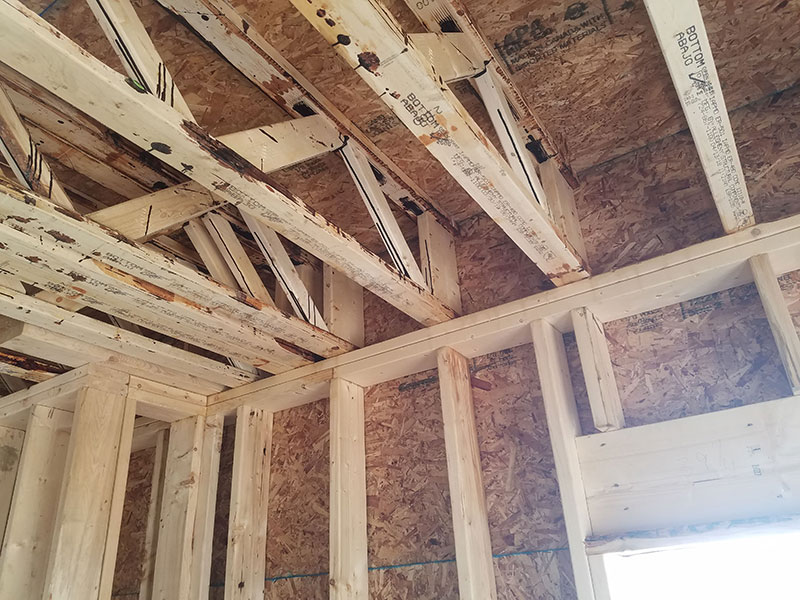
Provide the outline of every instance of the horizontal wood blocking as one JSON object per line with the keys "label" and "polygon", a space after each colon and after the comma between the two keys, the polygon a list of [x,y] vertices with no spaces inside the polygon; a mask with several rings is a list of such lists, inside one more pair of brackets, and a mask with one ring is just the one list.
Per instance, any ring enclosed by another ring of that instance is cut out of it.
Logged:
{"label": "horizontal wood blocking", "polygon": [[256,406],[273,407],[278,410],[327,397],[324,382],[333,372],[363,387],[436,367],[436,351],[442,347],[450,347],[469,358],[520,345],[530,342],[529,322],[544,318],[563,333],[572,330],[570,311],[586,306],[603,323],[752,282],[753,278],[747,261],[754,255],[769,253],[777,276],[800,267],[800,215],[709,241],[634,265],[463,317],[450,322],[411,333],[306,367],[211,396],[210,411],[231,414],[238,405],[249,402]]}
{"label": "horizontal wood blocking", "polygon": [[[128,84],[123,76],[92,57],[15,0],[4,0],[0,5],[0,52],[3,62],[145,150],[156,154],[159,158],[296,243],[399,309],[427,326],[450,319],[455,314],[426,290],[398,273],[348,235],[308,208],[301,200],[279,186],[255,166],[170,108],[153,95],[140,93]],[[269,322],[286,324],[292,322],[277,316]],[[322,355],[328,354],[302,343],[305,348]],[[337,351],[348,349],[345,345],[337,344]],[[280,335],[292,343],[301,342]],[[75,81],[82,81],[82,86],[71,85]],[[97,102],[99,93],[105,101]]]}
{"label": "horizontal wood blocking", "polygon": [[[406,37],[401,26],[384,6],[371,0],[347,1],[291,0],[294,5],[378,95],[476,202],[549,278],[560,284],[589,276],[583,260],[562,237],[543,207],[533,201],[527,183],[520,180],[500,153],[489,141],[452,92],[431,74],[426,57]],[[337,43],[343,35],[349,40],[350,44]]]}

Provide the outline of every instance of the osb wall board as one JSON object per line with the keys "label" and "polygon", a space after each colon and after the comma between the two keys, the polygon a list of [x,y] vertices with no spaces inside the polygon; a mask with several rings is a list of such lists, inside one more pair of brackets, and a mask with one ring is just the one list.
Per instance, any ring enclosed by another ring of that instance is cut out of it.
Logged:
{"label": "osb wall board", "polygon": [[754,284],[748,284],[636,316],[607,323],[605,329],[627,425],[634,426],[699,414],[790,396],[791,391]]}
{"label": "osb wall board", "polygon": [[[680,249],[723,234],[690,134],[684,132],[659,141],[584,172],[582,176],[583,185],[575,198],[592,270],[596,274]],[[736,110],[730,116],[739,147],[744,172],[757,221],[773,220],[797,213],[800,208],[797,198],[800,193],[800,145],[797,134],[800,123],[800,87],[795,88]]]}
{"label": "osb wall board", "polygon": [[454,548],[442,420],[437,375],[433,370],[376,385],[366,390],[365,401],[369,561],[370,566],[396,565],[454,558]]}
{"label": "osb wall board", "polygon": [[779,281],[796,329],[800,332],[800,271],[796,271],[788,273],[781,277]]}
{"label": "osb wall board", "polygon": [[132,454],[130,459],[116,564],[111,598],[118,599],[138,597],[144,557],[146,532],[155,450],[150,448]]}
{"label": "osb wall board", "polygon": [[[579,171],[684,129],[686,124],[642,0],[540,0],[534,3],[523,0],[464,0],[467,7],[485,37],[501,57],[517,85],[563,150],[567,151],[574,168]],[[800,57],[793,42],[800,35],[799,0],[700,0],[701,8],[729,110],[794,84],[800,73]]]}
{"label": "osb wall board", "polygon": [[498,600],[577,600],[569,553],[567,549],[550,552],[506,556],[494,559],[494,568]]}
{"label": "osb wall board", "polygon": [[371,600],[459,600],[458,579],[455,562],[449,562],[407,566],[397,568],[374,570],[369,573],[369,594]]}

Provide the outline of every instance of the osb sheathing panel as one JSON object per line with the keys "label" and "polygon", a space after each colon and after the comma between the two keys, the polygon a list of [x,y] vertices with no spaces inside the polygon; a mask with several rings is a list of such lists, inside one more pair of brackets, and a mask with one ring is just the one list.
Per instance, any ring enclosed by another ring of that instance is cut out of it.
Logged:
{"label": "osb sheathing panel", "polygon": [[571,564],[568,550],[559,550],[554,552],[547,552],[524,555],[505,556],[494,560],[494,568],[498,600],[573,600],[577,598]]}
{"label": "osb sheathing panel", "polygon": [[[642,0],[538,0],[465,0],[465,4],[486,38],[512,72],[512,79],[571,160],[574,168],[581,170],[684,129],[686,124]],[[800,72],[800,60],[795,41],[800,33],[800,0],[700,0],[700,4],[729,110],[794,84]]]}
{"label": "osb sheathing panel", "polygon": [[790,396],[791,392],[772,334],[754,284],[748,284],[604,325],[627,426],[634,426],[699,414]]}
{"label": "osb sheathing panel", "polygon": [[779,281],[791,315],[796,328],[800,333],[800,271],[793,271],[795,272],[785,274]]}
{"label": "osb sheathing panel", "polygon": [[129,465],[114,578],[112,590],[112,598],[124,598],[137,597],[141,581],[145,547],[145,540],[155,452],[153,448],[132,453]]}
{"label": "osb sheathing panel", "polygon": [[[685,132],[664,139],[582,173],[583,186],[575,197],[591,267],[596,274],[674,251],[723,234],[690,134]],[[740,149],[740,154],[751,200],[758,221],[774,220],[797,213],[800,208],[800,144],[797,133],[800,126],[800,88],[794,88],[731,113],[731,121]]]}

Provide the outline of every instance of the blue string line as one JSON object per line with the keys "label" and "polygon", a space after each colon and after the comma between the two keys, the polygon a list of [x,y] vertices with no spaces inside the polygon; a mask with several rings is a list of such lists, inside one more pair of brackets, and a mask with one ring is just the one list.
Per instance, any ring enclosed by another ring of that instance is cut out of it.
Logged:
{"label": "blue string line", "polygon": [[40,17],[44,15],[48,10],[56,4],[59,0],[52,0],[49,5],[46,6],[39,14]]}

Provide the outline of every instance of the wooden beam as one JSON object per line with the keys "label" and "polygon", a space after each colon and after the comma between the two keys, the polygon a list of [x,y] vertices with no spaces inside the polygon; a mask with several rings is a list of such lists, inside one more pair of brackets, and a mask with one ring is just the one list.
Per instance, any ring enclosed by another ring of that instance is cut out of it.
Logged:
{"label": "wooden beam", "polygon": [[441,348],[437,354],[438,370],[447,460],[448,476],[456,551],[456,559],[459,583],[459,597],[465,600],[497,599],[488,517],[482,477],[481,463],[471,388],[471,378],[468,360],[450,348]]}
{"label": "wooden beam", "polygon": [[425,283],[418,265],[393,214],[377,179],[365,155],[355,146],[346,145],[340,151],[346,166],[389,254],[393,263],[400,273],[421,285]]}
{"label": "wooden beam", "polygon": [[719,79],[699,5],[698,0],[677,0],[673,2],[664,2],[657,0],[645,0],[646,7],[694,140],[705,174],[725,232],[730,233],[753,225],[755,220]]}
{"label": "wooden beam", "polygon": [[361,386],[369,386],[436,367],[436,351],[442,347],[450,347],[469,359],[531,342],[528,323],[544,318],[563,332],[572,330],[570,310],[588,306],[599,320],[606,322],[627,317],[752,282],[752,274],[746,262],[752,256],[769,252],[777,275],[800,269],[800,216],[795,216],[716,239],[563,287],[548,291],[469,315],[447,323],[410,333],[305,367],[210,396],[210,413],[232,414],[243,403],[280,410],[325,398],[327,391],[322,382],[334,372]]}
{"label": "wooden beam", "polygon": [[214,48],[257,87],[294,117],[319,114],[344,137],[348,138],[368,155],[371,164],[385,175],[385,181],[382,185],[387,196],[413,218],[421,211],[432,212],[444,227],[455,233],[458,228],[437,203],[432,199],[409,177],[308,80],[283,57],[250,24],[250,20],[224,0],[160,0],[160,4],[190,26],[207,44]]}
{"label": "wooden beam", "polygon": [[791,388],[794,394],[800,394],[800,339],[779,284],[776,274],[768,254],[760,254],[749,259],[749,263],[759,295]]}
{"label": "wooden beam", "polygon": [[577,187],[577,180],[552,137],[532,110],[525,97],[514,84],[509,71],[513,72],[513,67],[504,68],[503,48],[489,44],[472,18],[462,0],[438,0],[434,2],[420,2],[416,0],[406,0],[407,6],[430,32],[438,33],[443,32],[459,32],[471,43],[470,54],[491,70],[502,87],[502,91],[518,116],[527,136],[539,147],[538,153],[542,156],[554,158],[560,170],[573,187]]}
{"label": "wooden beam", "polygon": [[141,574],[141,579],[138,600],[154,600],[153,591],[153,580],[155,569],[163,494],[166,472],[166,464],[169,434],[167,430],[162,430],[157,433],[153,467],[151,478],[151,489],[148,510]]}
{"label": "wooden beam", "polygon": [[581,431],[561,332],[546,321],[541,319],[533,322],[531,328],[537,367],[556,470],[567,533],[568,542],[578,600],[595,600],[591,571],[584,544],[585,540],[592,532],[576,444],[576,440]]}
{"label": "wooden beam", "polygon": [[426,58],[432,69],[433,73],[447,84],[477,76],[486,69],[483,60],[477,55],[467,34],[461,32],[455,33],[447,33],[434,32],[422,34],[414,33],[408,35],[414,45]]}
{"label": "wooden beam", "polygon": [[[342,352],[350,348],[346,342],[253,298],[242,301],[241,293],[220,285],[169,258],[132,243],[121,242],[100,226],[77,216],[60,211],[43,199],[36,198],[35,206],[29,203],[31,195],[0,186],[0,220],[11,217],[15,228],[5,235],[9,239],[1,258],[7,259],[6,271],[14,262],[19,271],[29,272],[26,281],[41,288],[90,298],[106,312],[232,357],[262,361],[272,358],[279,364],[297,365],[308,361],[302,354],[275,342],[270,335],[320,355]],[[239,346],[224,348],[217,343],[211,349],[208,338],[218,336],[223,346],[232,346],[235,338],[250,337],[251,341]],[[26,233],[35,236],[35,258],[31,261],[31,241],[26,239]],[[197,327],[183,329],[182,317],[195,322]],[[25,223],[14,220],[19,217],[34,219]],[[225,330],[218,329],[220,321],[225,321]],[[198,343],[200,336],[208,341]]]}
{"label": "wooden beam", "polygon": [[125,330],[99,321],[78,313],[68,311],[24,294],[0,286],[0,314],[6,318],[23,319],[26,323],[52,333],[61,340],[61,336],[87,344],[98,350],[103,349],[133,359],[135,364],[140,361],[149,364],[154,364],[174,372],[184,373],[185,379],[196,378],[195,384],[201,387],[192,391],[203,392],[201,382],[210,382],[211,386],[235,387],[256,379],[252,374],[210,359]]}
{"label": "wooden beam", "polygon": [[156,381],[184,388],[189,391],[204,394],[221,391],[226,386],[216,385],[180,371],[164,367],[154,355],[149,362],[128,357],[81,340],[69,337],[23,322],[0,316],[0,347],[45,361],[72,367],[76,367],[95,362],[110,362],[120,370]]}
{"label": "wooden beam", "polygon": [[588,260],[580,222],[577,212],[573,190],[561,171],[561,166],[553,157],[539,164],[538,170],[552,219],[556,226],[574,250],[586,261]]}
{"label": "wooden beam", "polygon": [[187,235],[200,256],[212,279],[233,289],[238,289],[238,283],[223,256],[222,252],[201,220],[193,219],[185,224],[184,231]]}
{"label": "wooden beam", "polygon": [[194,121],[191,111],[155,48],[148,34],[130,2],[126,0],[88,0],[88,4],[121,61],[124,68],[129,77],[142,93],[152,94],[179,112],[187,119]]}
{"label": "wooden beam", "polygon": [[42,406],[35,406],[30,412],[2,549],[0,553],[0,598],[41,598],[44,588],[47,565],[67,452],[72,413]]}
{"label": "wooden beam", "polygon": [[[195,182],[189,181],[136,198],[87,214],[88,218],[113,229],[129,239],[142,242],[175,230],[191,219],[199,217],[226,202]],[[221,136],[219,140],[237,151],[240,155],[266,173],[280,169],[334,150],[342,145],[338,132],[330,128],[320,115],[314,115]]]}
{"label": "wooden beam", "polygon": [[[385,8],[372,0],[361,0],[357,2],[291,0],[295,6],[392,110],[395,114],[441,163],[452,176],[544,273],[559,285],[589,276],[582,260],[561,237],[544,209],[530,201],[525,186],[513,172],[500,154],[491,144],[452,92],[433,77],[425,65],[427,59],[405,36],[401,26]],[[338,42],[343,35],[351,42],[346,45]]]}
{"label": "wooden beam", "polygon": [[418,234],[420,250],[420,261],[425,282],[434,295],[457,313],[463,313],[454,237],[425,213],[418,218]]}
{"label": "wooden beam", "polygon": [[571,316],[595,428],[601,431],[606,431],[623,428],[625,424],[623,412],[603,325],[588,308],[583,307],[571,310]]}
{"label": "wooden beam", "polygon": [[310,293],[276,233],[246,213],[242,213],[243,218],[276,278],[278,287],[282,289],[292,309],[297,316],[319,328],[330,331],[319,311]]}
{"label": "wooden beam", "polygon": [[164,483],[152,587],[152,598],[160,600],[199,600],[207,597],[210,575],[214,514],[222,433],[222,419],[214,418],[208,421],[202,416],[175,421],[170,428]]}
{"label": "wooden beam", "polygon": [[475,83],[501,145],[506,161],[522,185],[523,190],[530,201],[537,203],[543,210],[550,220],[554,221],[548,198],[537,173],[532,153],[527,149],[525,134],[518,125],[511,107],[503,92],[499,77],[493,69],[487,68],[483,73],[475,78]]}
{"label": "wooden beam", "polygon": [[331,474],[330,497],[330,567],[329,571],[331,600],[365,600],[369,598],[368,582],[367,526],[366,465],[364,427],[364,389],[341,378],[333,378],[330,385],[330,456]]}
{"label": "wooden beam", "polygon": [[273,413],[242,405],[237,411],[230,507],[224,600],[247,600],[264,597],[265,584],[267,528]]}
{"label": "wooden beam", "polygon": [[38,147],[33,141],[30,134],[21,120],[4,87],[0,84],[0,152],[21,184],[47,198],[61,207],[73,210],[74,208],[71,201],[53,175],[46,160],[40,153]]}
{"label": "wooden beam", "polygon": [[159,235],[169,233],[179,228],[185,223],[212,210],[225,202],[194,182],[187,182],[135,198],[88,214],[87,218],[119,232],[130,240],[143,242]]}
{"label": "wooden beam", "polygon": [[96,378],[78,392],[67,454],[49,558],[43,597],[99,599],[110,596],[113,576],[135,413],[135,404],[127,399],[127,376],[118,381],[101,381]]}
{"label": "wooden beam", "polygon": [[12,500],[25,432],[18,429],[6,427],[0,427],[0,455],[2,459],[0,463],[0,548],[1,548]]}
{"label": "wooden beam", "polygon": [[266,288],[228,220],[213,212],[202,217],[202,221],[237,282],[238,287],[248,295],[256,298],[268,305],[274,306],[274,302]]}
{"label": "wooden beam", "polygon": [[332,333],[360,347],[365,344],[364,326],[363,288],[328,265],[323,264],[323,315],[326,323]]}
{"label": "wooden beam", "polygon": [[[0,33],[0,50],[5,64],[16,69],[45,88],[57,92],[65,100],[176,168],[187,170],[187,175],[322,259],[422,323],[427,325],[450,319],[454,314],[418,285],[401,276],[349,236],[306,207],[302,201],[283,191],[260,171],[200,129],[185,120],[152,95],[139,93],[125,82],[125,78],[85,52],[15,0],[3,0],[0,4]],[[96,102],[99,89],[107,102]],[[68,82],[82,80],[83,86],[73,86]]]}

